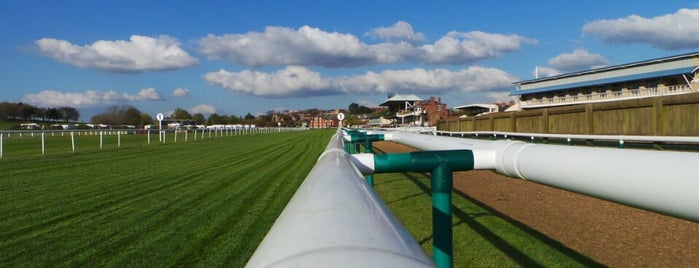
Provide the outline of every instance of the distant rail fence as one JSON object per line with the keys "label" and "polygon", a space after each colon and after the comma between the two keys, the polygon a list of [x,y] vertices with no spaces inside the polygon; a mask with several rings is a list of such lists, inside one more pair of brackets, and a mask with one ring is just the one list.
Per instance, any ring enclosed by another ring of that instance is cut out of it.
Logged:
{"label": "distant rail fence", "polygon": [[686,94],[610,102],[581,104],[528,110],[519,112],[508,112],[494,113],[478,116],[440,121],[437,127],[439,131],[463,132],[470,131],[487,131],[562,134],[611,135],[682,136],[699,136],[699,93]]}
{"label": "distant rail fence", "polygon": [[18,156],[44,155],[51,153],[75,152],[85,148],[98,149],[107,148],[120,148],[124,146],[135,146],[162,143],[170,143],[185,142],[241,135],[254,135],[305,130],[308,128],[276,128],[217,128],[195,129],[164,130],[152,129],[147,130],[137,129],[99,129],[77,130],[10,130],[0,131],[0,159],[8,157]]}

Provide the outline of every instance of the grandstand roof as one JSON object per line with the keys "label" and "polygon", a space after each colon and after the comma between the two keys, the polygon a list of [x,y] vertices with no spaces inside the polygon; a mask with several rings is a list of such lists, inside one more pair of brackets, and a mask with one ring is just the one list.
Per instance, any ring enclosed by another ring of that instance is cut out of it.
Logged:
{"label": "grandstand roof", "polygon": [[410,102],[421,101],[423,100],[417,96],[413,94],[409,95],[395,95],[391,97],[379,105],[380,106],[389,106],[402,105],[406,102]]}
{"label": "grandstand roof", "polygon": [[519,81],[514,83],[518,88],[518,90],[511,92],[510,95],[517,95],[548,92],[572,88],[607,84],[662,77],[689,74],[696,71],[699,67],[699,52],[686,54],[614,66],[566,74],[530,80]]}

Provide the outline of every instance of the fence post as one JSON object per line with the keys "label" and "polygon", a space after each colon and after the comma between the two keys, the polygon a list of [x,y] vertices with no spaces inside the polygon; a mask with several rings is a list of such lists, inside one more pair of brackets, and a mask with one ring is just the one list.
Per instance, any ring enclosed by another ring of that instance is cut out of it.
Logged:
{"label": "fence post", "polygon": [[0,159],[2,159],[3,155],[3,139],[4,133],[0,133]]}
{"label": "fence post", "polygon": [[411,153],[374,155],[375,173],[402,172],[430,172],[431,180],[433,227],[433,259],[439,268],[450,268],[453,264],[453,249],[452,245],[453,239],[452,229],[451,194],[453,186],[453,176],[452,172],[470,170],[474,169],[474,158],[472,150],[449,150],[445,151],[420,151]]}
{"label": "fence post", "polygon": [[71,132],[71,138],[72,152],[75,152],[75,145],[74,132]]}
{"label": "fence post", "polygon": [[41,133],[42,147],[42,155],[45,155],[45,132],[43,132]]}
{"label": "fence post", "polygon": [[121,131],[117,131],[118,141],[117,148],[120,148],[121,142]]}
{"label": "fence post", "polygon": [[103,147],[103,131],[98,132],[100,133],[100,149],[104,148]]}

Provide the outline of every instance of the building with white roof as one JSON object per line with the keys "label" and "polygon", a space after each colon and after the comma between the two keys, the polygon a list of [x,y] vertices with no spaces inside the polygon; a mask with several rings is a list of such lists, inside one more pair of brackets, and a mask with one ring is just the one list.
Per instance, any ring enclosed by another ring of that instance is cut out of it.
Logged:
{"label": "building with white roof", "polygon": [[515,82],[516,90],[511,92],[510,96],[519,96],[520,105],[522,109],[530,109],[588,103],[615,101],[642,98],[650,98],[659,96],[694,93],[699,90],[699,52],[686,54],[584,71],[559,75],[555,76]]}

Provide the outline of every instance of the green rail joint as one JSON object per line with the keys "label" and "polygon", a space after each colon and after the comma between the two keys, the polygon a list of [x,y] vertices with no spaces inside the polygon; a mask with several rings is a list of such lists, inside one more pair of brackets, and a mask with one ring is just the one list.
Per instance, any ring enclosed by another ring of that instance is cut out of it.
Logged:
{"label": "green rail joint", "polygon": [[[383,134],[367,134],[366,132],[352,131],[347,131],[351,138],[351,143],[358,145],[363,142],[365,153],[372,153],[373,149],[371,144],[375,141],[382,141],[385,139]],[[374,186],[374,175],[368,175],[365,177],[368,184],[373,188]],[[361,151],[356,147],[354,151],[350,153],[356,153]]]}
{"label": "green rail joint", "polygon": [[452,199],[451,193],[453,188],[453,171],[461,171],[472,170],[474,166],[474,157],[471,150],[450,150],[446,151],[422,151],[407,153],[374,155],[374,173],[404,172],[430,172],[431,176],[432,202],[433,226],[433,257],[437,266],[441,268],[449,268],[453,266],[453,250],[452,213],[451,209]]}

